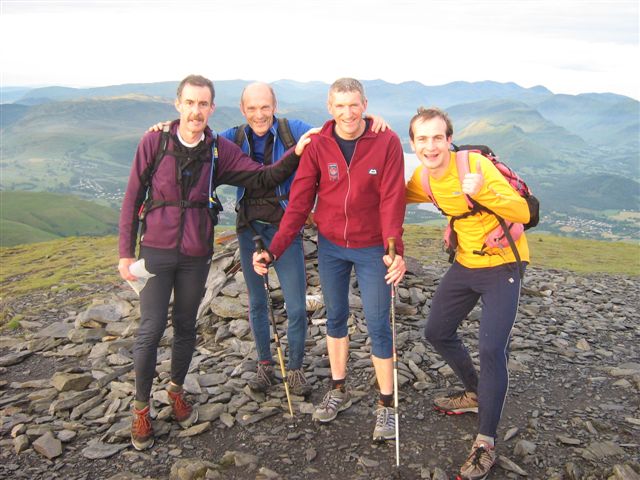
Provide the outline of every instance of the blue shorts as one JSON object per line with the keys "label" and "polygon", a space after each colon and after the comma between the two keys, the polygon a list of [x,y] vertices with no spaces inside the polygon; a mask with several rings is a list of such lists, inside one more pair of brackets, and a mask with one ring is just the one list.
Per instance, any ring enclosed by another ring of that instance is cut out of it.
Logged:
{"label": "blue shorts", "polygon": [[390,308],[391,286],[386,284],[385,277],[387,269],[382,259],[385,253],[383,245],[364,248],[347,248],[338,246],[319,234],[318,239],[318,262],[321,285],[327,312],[327,334],[334,338],[343,338],[348,336],[347,321],[349,317],[349,287],[351,272],[354,267],[361,296],[368,331],[372,346],[372,354],[381,359],[392,358],[392,337],[390,325]]}

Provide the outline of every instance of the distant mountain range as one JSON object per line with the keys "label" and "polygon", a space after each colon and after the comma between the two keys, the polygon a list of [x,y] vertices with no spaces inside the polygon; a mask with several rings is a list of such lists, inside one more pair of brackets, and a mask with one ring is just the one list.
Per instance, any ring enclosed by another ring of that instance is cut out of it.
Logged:
{"label": "distant mountain range", "polygon": [[[448,110],[454,123],[455,143],[481,143],[490,145],[506,162],[524,176],[541,199],[544,218],[540,228],[569,234],[619,239],[640,237],[640,205],[640,103],[634,99],[614,94],[557,95],[542,86],[523,88],[513,83],[481,82],[456,82],[440,86],[427,86],[414,81],[396,84],[376,80],[364,82],[369,102],[369,111],[384,116],[399,134],[408,153],[408,122],[419,105],[435,105]],[[34,88],[2,87],[3,103],[0,107],[0,132],[2,136],[0,190],[45,191],[73,194],[118,208],[137,143],[150,124],[177,117],[173,102],[178,81],[146,84],[131,84],[82,89],[59,87]],[[318,125],[327,120],[326,99],[328,84],[281,80],[273,83],[278,98],[280,114]],[[213,129],[220,130],[243,122],[238,106],[240,92],[249,81],[215,81],[217,109],[210,122]],[[602,224],[602,228],[581,227],[581,222]],[[223,197],[232,202],[231,189],[223,189]],[[409,217],[420,221],[430,216],[414,213]],[[566,221],[575,226],[567,229]]]}

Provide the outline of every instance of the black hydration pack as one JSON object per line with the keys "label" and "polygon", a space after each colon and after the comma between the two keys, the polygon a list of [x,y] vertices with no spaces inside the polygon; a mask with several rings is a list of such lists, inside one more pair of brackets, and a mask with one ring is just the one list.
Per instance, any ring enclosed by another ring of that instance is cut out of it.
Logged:
{"label": "black hydration pack", "polygon": [[[297,143],[291,131],[289,123],[286,118],[277,118],[277,129],[278,135],[287,150]],[[244,124],[237,127],[234,139],[235,144],[242,148],[246,135],[246,128],[249,124]]]}
{"label": "black hydration pack", "polygon": [[[241,204],[236,204],[236,210],[238,217],[238,225],[245,225],[252,229],[251,223],[247,221],[246,208],[252,206],[270,205],[270,201],[275,200],[279,201],[288,199],[288,192],[286,195],[256,198],[243,198]],[[286,150],[298,144],[291,131],[289,123],[286,118],[277,118],[277,128],[278,136],[282,142]],[[249,124],[243,124],[237,127],[234,138],[234,143],[242,149],[246,136],[246,129]]]}
{"label": "black hydration pack", "polygon": [[[218,224],[219,218],[219,213],[223,211],[223,207],[216,193],[215,186],[215,173],[218,159],[217,134],[213,132],[213,141],[211,146],[212,152],[212,157],[209,182],[208,202],[197,202],[180,199],[176,201],[154,200],[152,197],[151,183],[154,176],[167,152],[168,144],[170,136],[170,125],[164,124],[158,149],[152,166],[143,172],[142,179],[142,183],[146,190],[145,199],[141,205],[138,215],[140,222],[142,222],[144,232],[144,223],[146,215],[152,210],[166,206],[174,206],[182,209],[191,208],[207,208],[210,217],[214,226]],[[192,185],[183,191],[183,196],[187,197],[191,186],[196,182],[192,180]],[[182,169],[178,167],[177,181],[181,182]],[[177,151],[171,151],[170,153],[177,158],[184,155]]]}

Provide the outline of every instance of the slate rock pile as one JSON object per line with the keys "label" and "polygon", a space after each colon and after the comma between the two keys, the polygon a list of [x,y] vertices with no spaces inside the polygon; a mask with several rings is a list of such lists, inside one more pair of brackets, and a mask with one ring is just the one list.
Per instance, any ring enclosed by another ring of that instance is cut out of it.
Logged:
{"label": "slate rock pile", "polygon": [[[233,241],[215,255],[199,312],[197,348],[184,387],[200,412],[197,424],[184,430],[172,421],[165,387],[169,380],[172,328],[167,328],[160,345],[153,391],[153,423],[158,441],[152,450],[137,453],[129,444],[130,406],[134,392],[132,349],[139,316],[139,303],[134,291],[119,287],[109,292],[94,292],[91,305],[81,312],[69,312],[57,321],[27,318],[20,333],[0,337],[0,478],[87,479],[183,479],[214,478],[287,479],[402,478],[447,479],[463,461],[476,431],[475,415],[450,418],[433,413],[429,402],[434,395],[458,387],[452,371],[421,337],[432,296],[446,265],[408,259],[409,271],[398,292],[397,301],[402,467],[396,469],[394,444],[371,443],[376,395],[369,343],[355,277],[351,286],[349,381],[355,404],[329,425],[315,425],[310,415],[326,391],[330,375],[325,336],[326,314],[319,285],[315,237],[304,238],[307,260],[309,325],[304,369],[314,388],[311,398],[294,397],[295,418],[290,417],[282,385],[265,394],[252,392],[246,382],[254,375],[256,358],[248,318],[248,297],[239,264],[237,245]],[[569,272],[529,268],[523,289],[519,317],[512,335],[510,362],[510,389],[499,433],[499,461],[490,478],[600,479],[632,480],[640,478],[640,298],[637,279],[605,275],[580,276]],[[282,342],[286,352],[286,315],[276,274],[269,276]],[[477,324],[480,310],[476,308],[463,323],[461,333],[477,361]]]}

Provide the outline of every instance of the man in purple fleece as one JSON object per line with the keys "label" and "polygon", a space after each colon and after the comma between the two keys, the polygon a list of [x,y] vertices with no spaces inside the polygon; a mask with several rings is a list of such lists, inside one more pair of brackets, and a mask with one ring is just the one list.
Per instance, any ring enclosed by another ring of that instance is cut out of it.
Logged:
{"label": "man in purple fleece", "polygon": [[[182,386],[189,367],[196,341],[196,313],[204,291],[212,254],[215,212],[211,215],[209,197],[216,185],[225,184],[258,189],[274,188],[292,174],[308,141],[309,132],[302,136],[294,149],[286,153],[282,160],[267,167],[255,162],[232,142],[213,133],[206,123],[215,110],[213,82],[201,76],[189,75],[178,85],[175,106],[181,117],[170,124],[170,133],[164,156],[158,163],[155,158],[161,148],[162,132],[149,132],[144,135],[136,151],[120,215],[119,260],[118,269],[123,280],[135,280],[128,267],[136,261],[135,254],[139,225],[141,229],[139,254],[149,272],[155,274],[140,292],[141,321],[135,337],[134,354],[136,394],[132,410],[131,442],[137,450],[149,449],[154,443],[153,429],[149,417],[149,401],[157,357],[157,347],[166,327],[171,292],[174,296],[172,312],[173,337],[171,364],[171,380],[168,386],[168,394],[175,420],[185,429],[197,421],[197,412],[184,397]],[[212,163],[216,155],[215,173],[212,177]]]}

